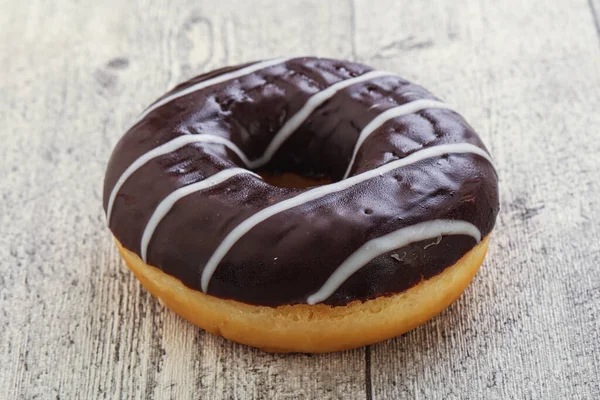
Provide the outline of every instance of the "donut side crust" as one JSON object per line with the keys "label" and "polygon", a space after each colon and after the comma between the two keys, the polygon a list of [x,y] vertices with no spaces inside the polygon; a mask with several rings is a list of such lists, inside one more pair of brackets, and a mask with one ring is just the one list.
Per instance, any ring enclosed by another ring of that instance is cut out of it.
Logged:
{"label": "donut side crust", "polygon": [[259,348],[268,352],[289,352],[324,353],[355,348],[379,342],[405,333],[430,320],[456,300],[472,280],[484,259],[490,239],[489,234],[457,262],[440,273],[403,292],[389,296],[382,296],[365,302],[355,301],[343,306],[313,305],[301,304],[273,307],[250,305],[233,300],[221,299],[187,287],[177,279],[142,261],[138,255],[125,248],[115,239],[118,248],[128,267],[147,290],[167,307],[185,319],[207,331],[239,343]]}

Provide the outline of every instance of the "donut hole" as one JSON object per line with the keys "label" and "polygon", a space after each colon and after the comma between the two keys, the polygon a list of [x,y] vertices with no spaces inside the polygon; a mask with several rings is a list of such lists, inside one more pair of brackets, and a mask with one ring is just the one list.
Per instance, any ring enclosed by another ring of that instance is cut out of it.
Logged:
{"label": "donut hole", "polygon": [[305,176],[292,172],[275,172],[265,169],[254,171],[262,177],[264,181],[271,185],[286,188],[296,188],[301,189],[326,185],[332,183],[331,177],[311,177]]}

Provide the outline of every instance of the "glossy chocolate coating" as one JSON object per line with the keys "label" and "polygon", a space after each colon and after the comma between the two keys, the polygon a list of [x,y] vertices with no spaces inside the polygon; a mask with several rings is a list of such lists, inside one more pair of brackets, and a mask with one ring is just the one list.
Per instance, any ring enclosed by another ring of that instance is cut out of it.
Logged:
{"label": "glossy chocolate coating", "polygon": [[[225,256],[212,277],[207,294],[252,304],[273,306],[306,302],[306,297],[317,290],[347,257],[369,240],[419,222],[440,219],[464,220],[475,225],[484,237],[492,231],[498,210],[497,177],[492,165],[481,156],[467,153],[427,159],[270,217],[242,237]],[[232,140],[251,160],[259,157],[285,122],[313,95],[335,83],[371,71],[368,66],[344,61],[300,57],[230,81],[214,85],[174,100],[151,112],[124,135],[111,156],[104,183],[104,208],[119,176],[138,158],[155,147],[181,135],[209,133]],[[181,280],[186,285],[200,291],[200,278],[204,265],[227,234],[247,218],[266,207],[309,189],[277,188],[256,177],[244,173],[210,189],[187,196],[178,201],[156,229],[148,249],[148,263]],[[282,146],[265,168],[272,171],[287,171],[314,177],[330,176],[334,182],[342,178],[361,130],[382,111],[419,99],[436,99],[428,91],[396,76],[385,76],[347,87],[315,110]],[[109,226],[116,238],[127,248],[139,255],[142,233],[157,204],[175,190],[228,168],[244,166],[236,154],[221,144],[195,143],[149,161],[127,180],[116,197]],[[477,243],[471,236],[444,236],[439,244],[429,245],[437,240],[417,242],[378,257],[350,277],[325,303],[335,306],[401,292],[451,266]],[[485,149],[478,136],[458,113],[443,109],[428,109],[388,121],[364,142],[353,166],[353,176],[428,147],[448,143],[470,143]],[[173,93],[211,77],[243,67],[238,65],[200,76],[174,88]]]}

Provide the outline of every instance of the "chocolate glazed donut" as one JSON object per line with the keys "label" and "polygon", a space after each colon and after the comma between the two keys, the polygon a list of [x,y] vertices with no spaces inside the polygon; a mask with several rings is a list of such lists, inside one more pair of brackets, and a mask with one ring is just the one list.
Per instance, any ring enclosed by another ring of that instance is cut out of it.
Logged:
{"label": "chocolate glazed donut", "polygon": [[[490,156],[476,133],[457,112],[422,88],[388,72],[378,71],[357,63],[319,58],[296,58],[265,61],[221,69],[181,84],[146,109],[117,145],[109,162],[104,185],[104,206],[111,231],[123,247],[190,288],[221,299],[230,299],[250,305],[271,306],[322,303],[335,306],[401,293],[451,267],[491,232],[499,209],[497,179]],[[258,175],[258,170],[295,173],[306,177],[331,179],[331,184],[306,188],[288,188],[271,185]]]}

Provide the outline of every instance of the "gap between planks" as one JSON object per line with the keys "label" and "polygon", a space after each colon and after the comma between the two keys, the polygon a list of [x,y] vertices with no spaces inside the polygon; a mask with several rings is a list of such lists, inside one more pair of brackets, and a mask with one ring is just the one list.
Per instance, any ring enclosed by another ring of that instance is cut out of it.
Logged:
{"label": "gap between planks", "polygon": [[592,18],[595,26],[599,42],[600,40],[600,20],[599,11],[596,7],[595,2],[600,0],[588,0],[589,7],[592,14]]}

